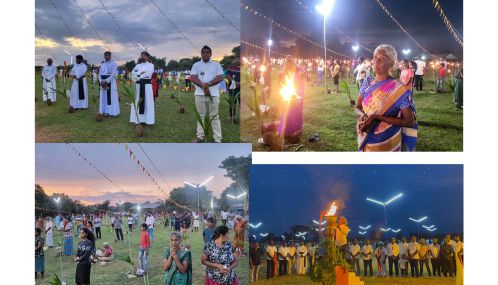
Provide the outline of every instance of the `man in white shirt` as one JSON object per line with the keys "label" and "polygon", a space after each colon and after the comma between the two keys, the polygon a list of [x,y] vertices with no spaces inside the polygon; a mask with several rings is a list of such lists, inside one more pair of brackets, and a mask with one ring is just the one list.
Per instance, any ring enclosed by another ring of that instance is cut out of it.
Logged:
{"label": "man in white shirt", "polygon": [[149,234],[151,243],[153,240],[154,242],[154,225],[155,219],[153,215],[149,212],[147,215],[145,222],[146,223],[148,227],[147,230]]}
{"label": "man in white shirt", "polygon": [[[463,254],[464,246],[459,235],[455,235],[454,237],[454,241],[452,245],[453,250],[455,254],[455,256],[459,257],[462,262],[463,262]],[[457,266],[456,268],[456,261],[454,258],[454,271],[456,277]]]}
{"label": "man in white shirt", "polygon": [[426,63],[425,61],[420,58],[417,58],[415,61],[417,67],[415,71],[415,87],[417,91],[422,91],[423,85],[423,76],[425,71]]}
{"label": "man in white shirt", "polygon": [[[216,143],[221,143],[222,138],[221,127],[218,111],[220,101],[219,84],[223,79],[224,73],[220,64],[211,60],[212,51],[210,47],[204,46],[201,50],[201,56],[202,60],[195,63],[192,67],[191,72],[190,81],[195,84],[195,98],[196,108],[201,118],[204,120],[205,115],[208,114],[211,121],[213,134],[213,138]],[[198,121],[196,137],[192,142],[196,143],[209,139],[205,137],[203,126]]]}
{"label": "man in white shirt", "polygon": [[279,270],[279,276],[286,275],[287,271],[287,258],[289,254],[289,250],[287,246],[285,240],[278,250],[278,254]]}
{"label": "man in white shirt", "polygon": [[363,258],[364,270],[364,277],[368,276],[367,275],[367,269],[369,269],[370,273],[370,277],[374,276],[373,275],[372,256],[373,252],[373,248],[371,245],[369,240],[365,240],[365,245],[363,245],[361,253]]}
{"label": "man in white shirt", "polygon": [[53,63],[52,59],[48,57],[47,61],[47,65],[44,66],[42,70],[43,90],[43,102],[48,104],[55,103],[56,101],[56,74],[57,72],[56,67]]}
{"label": "man in white shirt", "polygon": [[154,125],[155,121],[155,109],[152,85],[151,82],[152,75],[154,71],[154,66],[150,61],[150,55],[147,51],[143,51],[139,60],[139,62],[133,69],[131,75],[132,80],[136,83],[136,91],[135,106],[131,105],[130,122],[136,124]]}
{"label": "man in white shirt", "polygon": [[226,226],[227,224],[228,217],[228,213],[227,211],[223,211],[222,209],[221,213],[222,221],[222,226]]}
{"label": "man in white shirt", "polygon": [[268,243],[266,250],[267,268],[267,279],[273,278],[275,273],[274,270],[274,262],[273,258],[276,253],[277,253],[277,249],[275,245],[274,244],[273,240],[270,240]]}
{"label": "man in white shirt", "polygon": [[352,263],[353,271],[355,271],[357,276],[360,276],[360,257],[361,249],[358,243],[357,239],[354,239],[353,244],[350,248],[349,251],[352,257]]}
{"label": "man in white shirt", "polygon": [[88,92],[86,80],[87,65],[83,61],[83,55],[76,55],[76,62],[72,68],[70,72],[70,76],[74,79],[72,84],[70,104],[73,110],[84,109],[88,109]]}
{"label": "man in white shirt", "polygon": [[119,115],[120,111],[118,93],[117,87],[116,80],[118,73],[117,65],[115,61],[111,60],[111,52],[107,50],[104,54],[105,61],[101,64],[99,71],[100,93],[100,98],[99,113],[106,116],[115,116]]}
{"label": "man in white shirt", "polygon": [[127,220],[128,228],[130,233],[132,232],[133,228],[133,220],[134,220],[132,215],[130,214],[129,213]]}
{"label": "man in white shirt", "polygon": [[403,236],[402,241],[399,245],[399,251],[400,249],[399,256],[399,265],[400,269],[401,277],[407,277],[408,275],[408,270],[407,266],[408,260],[408,247],[407,238]]}
{"label": "man in white shirt", "polygon": [[433,243],[429,245],[429,254],[432,266],[433,277],[437,275],[439,278],[441,275],[441,265],[439,261],[440,247],[438,243],[438,238],[433,238]]}
{"label": "man in white shirt", "polygon": [[408,245],[408,255],[410,264],[411,272],[411,276],[414,277],[419,277],[419,258],[420,260],[419,252],[420,246],[417,241],[417,237],[416,236],[412,236],[412,240]]}
{"label": "man in white shirt", "polygon": [[390,244],[388,244],[386,249],[387,251],[389,267],[389,276],[393,277],[393,272],[392,268],[394,263],[395,272],[395,276],[398,277],[399,273],[399,268],[398,263],[400,251],[399,246],[396,242],[396,238],[392,238]]}

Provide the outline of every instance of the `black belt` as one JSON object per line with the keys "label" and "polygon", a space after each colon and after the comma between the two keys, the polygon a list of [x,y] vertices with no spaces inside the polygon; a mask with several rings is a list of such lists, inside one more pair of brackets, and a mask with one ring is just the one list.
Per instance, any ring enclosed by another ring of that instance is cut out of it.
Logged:
{"label": "black belt", "polygon": [[151,79],[141,79],[136,82],[136,83],[140,85],[139,90],[139,114],[144,114],[145,106],[145,85],[147,84],[151,84]]}
{"label": "black belt", "polygon": [[[107,105],[111,106],[111,83],[112,81],[108,83],[107,88],[108,86],[107,93]],[[101,75],[102,79],[106,79],[110,77],[110,75]]]}
{"label": "black belt", "polygon": [[83,81],[82,79],[86,77],[84,76],[81,77],[77,79],[78,81],[79,100],[83,100],[85,99],[84,90]]}

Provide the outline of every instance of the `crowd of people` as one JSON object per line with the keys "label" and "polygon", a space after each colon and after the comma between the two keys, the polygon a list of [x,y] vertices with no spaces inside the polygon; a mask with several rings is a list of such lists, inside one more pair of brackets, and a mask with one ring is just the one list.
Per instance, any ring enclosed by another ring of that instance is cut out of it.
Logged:
{"label": "crowd of people", "polygon": [[[154,227],[161,226],[170,230],[169,243],[166,247],[163,260],[164,284],[171,285],[192,284],[192,274],[191,235],[202,235],[204,245],[201,255],[201,262],[206,268],[206,285],[228,285],[237,284],[237,275],[235,270],[238,265],[238,258],[244,254],[245,233],[247,229],[247,220],[237,213],[228,211],[221,211],[219,215],[222,225],[217,226],[217,215],[211,211],[186,211],[166,213],[159,213],[147,212],[142,218],[136,213],[119,212],[115,213],[102,212],[87,214],[58,214],[54,222],[50,216],[44,217],[37,217],[35,221],[35,278],[45,278],[45,251],[54,247],[54,231],[58,231],[64,238],[62,249],[56,248],[59,254],[65,256],[73,256],[76,263],[75,278],[76,284],[90,284],[91,268],[92,264],[99,263],[102,267],[113,260],[113,248],[109,242],[104,242],[101,249],[97,248],[96,241],[102,238],[102,228],[104,219],[109,221],[108,230],[112,230],[115,235],[115,243],[123,242],[123,218],[128,225],[126,232],[129,238],[133,231],[139,231],[138,264],[136,275],[143,276],[148,273],[148,257],[155,239],[154,232]],[[79,237],[79,242],[75,248],[74,244],[74,237]],[[230,231],[234,232],[232,242],[230,238]]]}
{"label": "crowd of people", "polygon": [[[141,52],[137,65],[129,72],[120,73],[117,64],[113,59],[110,51],[104,52],[104,59],[99,68],[89,71],[82,55],[77,55],[75,63],[68,72],[63,69],[61,74],[65,81],[67,75],[73,80],[70,91],[70,112],[88,109],[89,93],[86,79],[89,72],[92,89],[97,84],[99,88],[98,113],[104,117],[117,117],[120,113],[120,98],[117,85],[120,79],[128,80],[130,79],[134,82],[136,95],[130,111],[130,122],[136,125],[151,126],[155,124],[155,100],[159,95],[158,91],[163,85],[163,79],[169,84],[186,91],[194,88],[195,105],[198,112],[203,119],[207,112],[212,119],[213,140],[218,143],[222,141],[222,135],[220,119],[218,113],[221,93],[227,92],[234,103],[230,105],[228,117],[233,122],[236,114],[237,106],[241,104],[239,99],[240,85],[240,60],[236,58],[230,67],[225,72],[219,62],[211,60],[212,52],[211,47],[205,46],[201,50],[201,60],[194,63],[190,70],[165,72],[161,69],[155,68],[150,59],[150,54],[146,51]],[[52,58],[47,58],[47,64],[42,68],[43,92],[43,101],[50,105],[56,103],[57,91],[56,85],[57,77],[57,68],[53,63]],[[196,135],[193,142],[204,142],[204,130],[198,121]],[[180,87],[180,78],[184,81],[184,87]]]}
{"label": "crowd of people", "polygon": [[[459,235],[452,237],[447,235],[442,238],[443,243],[436,237],[430,240],[421,238],[419,243],[416,236],[412,236],[409,243],[405,236],[399,240],[393,238],[389,241],[370,241],[369,239],[348,241],[344,247],[336,241],[335,244],[349,265],[349,270],[358,276],[371,277],[375,275],[379,277],[411,277],[416,278],[425,276],[430,277],[455,277],[457,269],[456,264],[456,256],[463,265],[463,243]],[[308,241],[294,241],[286,242],[284,238],[276,244],[271,238],[265,246],[255,241],[251,243],[249,248],[250,264],[250,282],[258,282],[262,259],[266,261],[266,278],[270,279],[279,276],[293,274],[308,274],[313,271],[314,266],[324,253],[320,244]],[[374,271],[374,260],[376,270]]]}
{"label": "crowd of people", "polygon": [[[351,103],[358,117],[357,128],[358,151],[416,151],[418,128],[413,92],[422,92],[424,77],[428,70],[425,59],[418,57],[410,61],[406,59],[399,62],[396,50],[390,45],[380,45],[375,50],[372,59],[360,58],[356,60],[341,60],[332,58],[326,61],[322,58],[308,59],[288,57],[284,58],[272,58],[270,64],[257,57],[252,56],[243,59],[253,79],[263,85],[262,99],[263,105],[271,95],[271,69],[277,69],[280,75],[279,80],[282,86],[289,77],[293,79],[297,95],[286,114],[279,122],[271,123],[262,127],[262,132],[275,131],[279,134],[284,134],[286,141],[297,142],[302,133],[304,108],[305,82],[312,85],[322,85],[327,77],[331,77],[333,90],[327,90],[327,93],[339,93],[339,78],[352,76],[359,90],[356,100],[350,99]],[[463,66],[459,63],[451,63],[454,68],[454,95],[453,101],[456,107],[461,108],[463,104]],[[437,80],[435,84],[435,92],[442,93],[446,82],[447,72],[446,66],[450,64],[442,59],[436,62],[431,62],[432,69],[437,69]],[[287,130],[282,130],[281,125],[286,125]],[[394,74],[397,69],[399,74]],[[316,138],[310,138],[311,142]]]}

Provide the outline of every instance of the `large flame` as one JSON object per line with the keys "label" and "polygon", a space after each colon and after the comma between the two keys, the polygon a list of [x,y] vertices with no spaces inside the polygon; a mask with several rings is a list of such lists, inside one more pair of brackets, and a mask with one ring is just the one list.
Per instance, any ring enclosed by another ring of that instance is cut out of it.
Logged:
{"label": "large flame", "polygon": [[292,77],[290,76],[286,76],[285,81],[285,83],[282,87],[280,91],[280,93],[284,101],[289,101],[293,98],[291,97],[297,97],[296,91],[294,85],[294,81]]}
{"label": "large flame", "polygon": [[336,214],[337,208],[336,204],[337,203],[333,202],[329,210],[326,214],[326,216],[334,216]]}

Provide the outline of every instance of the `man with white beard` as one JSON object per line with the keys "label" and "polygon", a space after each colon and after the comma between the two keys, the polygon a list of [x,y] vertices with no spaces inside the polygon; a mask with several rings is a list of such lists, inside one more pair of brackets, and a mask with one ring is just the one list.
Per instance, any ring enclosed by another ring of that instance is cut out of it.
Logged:
{"label": "man with white beard", "polygon": [[70,103],[71,107],[75,110],[82,109],[88,109],[88,91],[86,79],[87,66],[83,61],[83,55],[76,55],[76,63],[72,68],[70,72],[70,77],[74,78],[71,90],[71,96]]}
{"label": "man with white beard", "polygon": [[43,88],[43,102],[48,104],[55,103],[56,101],[56,76],[57,70],[55,65],[53,65],[53,62],[51,58],[47,58],[47,65],[44,66],[42,70]]}
{"label": "man with white beard", "polygon": [[99,113],[105,116],[115,116],[119,115],[120,111],[118,93],[116,81],[116,77],[118,73],[117,65],[115,61],[111,60],[111,52],[107,50],[104,54],[105,61],[101,64],[99,71],[100,93],[100,102]]}
{"label": "man with white beard", "polygon": [[133,81],[136,83],[136,99],[135,103],[137,110],[135,110],[133,106],[131,107],[130,120],[131,123],[153,125],[155,117],[154,112],[154,103],[152,86],[151,81],[152,74],[154,73],[154,65],[149,60],[150,55],[147,51],[143,51],[138,64],[133,68],[131,76]]}

